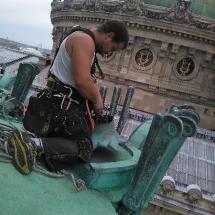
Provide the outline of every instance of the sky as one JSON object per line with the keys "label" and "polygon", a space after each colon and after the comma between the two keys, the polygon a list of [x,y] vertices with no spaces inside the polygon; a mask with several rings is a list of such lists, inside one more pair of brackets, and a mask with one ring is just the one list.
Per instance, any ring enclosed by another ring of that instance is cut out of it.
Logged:
{"label": "sky", "polygon": [[51,49],[52,45],[52,34],[51,36],[52,29],[52,25],[50,19],[51,4],[52,0],[0,0],[0,38],[7,38],[10,40],[40,47],[45,48]]}

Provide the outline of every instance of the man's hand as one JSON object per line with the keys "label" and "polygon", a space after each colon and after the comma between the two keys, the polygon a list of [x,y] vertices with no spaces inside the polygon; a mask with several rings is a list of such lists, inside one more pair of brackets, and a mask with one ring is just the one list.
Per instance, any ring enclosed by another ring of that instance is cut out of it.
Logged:
{"label": "man's hand", "polygon": [[100,147],[112,150],[116,152],[118,152],[120,148],[120,144],[127,142],[119,135],[115,129],[113,120],[112,122],[106,123],[101,123],[96,125],[92,135],[93,148],[95,149],[98,147]]}

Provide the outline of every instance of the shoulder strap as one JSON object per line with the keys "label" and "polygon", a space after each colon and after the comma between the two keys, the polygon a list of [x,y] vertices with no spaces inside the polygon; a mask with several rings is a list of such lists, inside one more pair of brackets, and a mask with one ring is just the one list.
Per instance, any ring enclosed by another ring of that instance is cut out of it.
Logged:
{"label": "shoulder strap", "polygon": [[[63,34],[60,40],[60,42],[58,48],[57,48],[55,53],[54,58],[51,65],[52,66],[55,59],[59,50],[60,46],[62,42],[66,37],[74,32],[79,31],[81,31],[89,35],[93,40],[95,45],[96,45],[95,42],[95,37],[91,31],[89,29],[81,27],[82,26],[77,25],[75,26],[73,26],[71,30],[68,34]],[[103,73],[101,68],[98,62],[98,60],[96,54],[96,50],[95,52],[94,61],[93,61],[91,69],[91,76],[95,76],[96,71],[96,67],[98,69],[100,77],[102,78],[100,79],[104,79],[104,73]]]}
{"label": "shoulder strap", "polygon": [[[93,39],[93,40],[95,44],[95,39],[94,35],[89,29],[81,27],[82,26],[77,25],[75,26],[73,26],[71,30],[66,36],[67,38],[68,35],[72,34],[72,33],[77,31],[81,31],[87,34]],[[63,38],[64,40],[65,38],[65,37]]]}

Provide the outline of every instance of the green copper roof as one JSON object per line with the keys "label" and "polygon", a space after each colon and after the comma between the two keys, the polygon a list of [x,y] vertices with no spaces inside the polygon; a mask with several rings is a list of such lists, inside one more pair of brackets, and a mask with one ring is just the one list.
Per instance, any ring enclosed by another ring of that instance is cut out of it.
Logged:
{"label": "green copper roof", "polygon": [[1,210],[0,214],[15,215],[60,215],[117,215],[110,201],[100,193],[94,190],[87,189],[83,191],[79,192],[76,191],[70,178],[53,178],[42,175],[38,173],[34,172],[27,176],[22,175],[14,169],[11,163],[0,163],[0,167],[1,171],[0,178],[1,187],[0,192],[0,202]]}
{"label": "green copper roof", "polygon": [[[213,0],[191,0],[191,9],[193,13],[202,16],[207,16],[205,17],[215,18],[215,1]],[[175,4],[176,0],[144,0],[144,3],[149,4],[156,5],[160,6],[169,7],[169,8]]]}
{"label": "green copper roof", "polygon": [[170,8],[173,4],[174,6],[174,1],[172,0],[161,0],[163,1],[155,0],[144,0],[144,3],[149,4],[161,6],[168,7]]}

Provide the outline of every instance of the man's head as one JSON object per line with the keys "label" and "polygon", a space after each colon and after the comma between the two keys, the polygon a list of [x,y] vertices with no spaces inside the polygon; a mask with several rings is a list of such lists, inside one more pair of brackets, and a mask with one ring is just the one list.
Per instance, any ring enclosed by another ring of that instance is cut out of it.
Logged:
{"label": "man's head", "polygon": [[98,41],[97,39],[96,45],[96,49],[98,53],[102,54],[106,54],[111,53],[111,52],[120,50],[125,49],[128,43],[129,39],[129,37],[128,32],[123,22],[118,21],[108,21],[103,24],[99,26],[98,25],[97,32],[101,35],[102,35]]}

